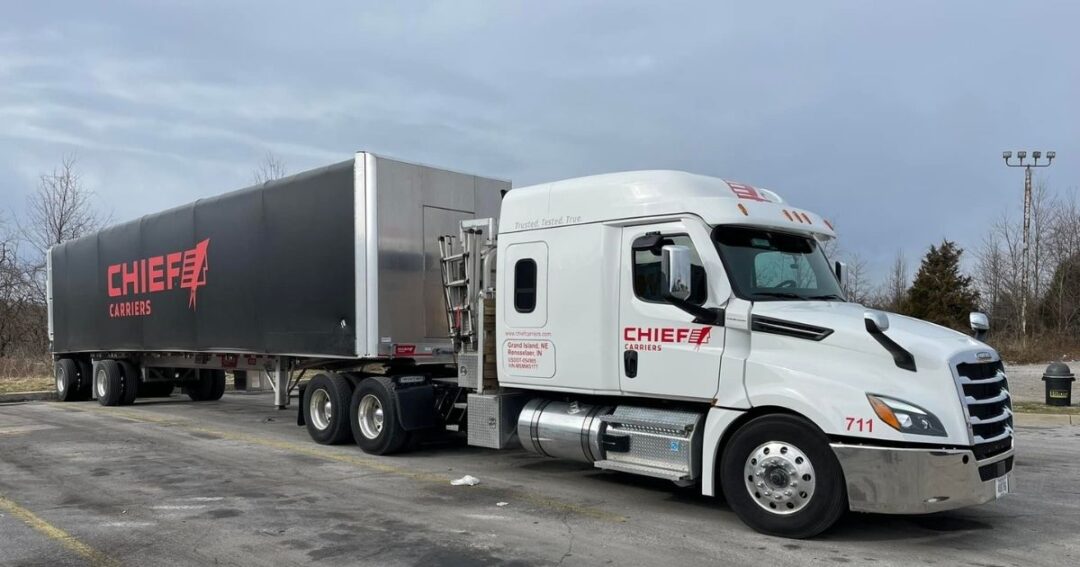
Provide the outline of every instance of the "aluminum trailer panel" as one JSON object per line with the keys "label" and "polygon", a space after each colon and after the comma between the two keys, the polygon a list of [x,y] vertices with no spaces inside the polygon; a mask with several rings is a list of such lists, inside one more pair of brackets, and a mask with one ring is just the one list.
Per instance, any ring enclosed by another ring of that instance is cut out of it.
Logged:
{"label": "aluminum trailer panel", "polygon": [[449,346],[440,285],[438,235],[456,233],[459,219],[497,215],[500,199],[510,183],[397,161],[360,151],[351,160],[215,197],[135,220],[53,248],[50,254],[51,323],[54,353],[125,351],[218,352],[341,358],[387,356],[396,353],[424,356]]}

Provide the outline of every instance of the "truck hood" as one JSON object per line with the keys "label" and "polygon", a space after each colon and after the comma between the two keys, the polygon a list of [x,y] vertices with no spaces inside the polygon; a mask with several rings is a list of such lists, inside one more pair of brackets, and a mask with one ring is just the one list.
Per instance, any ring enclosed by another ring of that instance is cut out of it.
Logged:
{"label": "truck hood", "polygon": [[[864,317],[867,308],[859,304],[834,301],[772,301],[755,303],[752,311],[753,315],[823,327],[833,331],[822,342],[832,346],[871,354],[878,353],[891,359],[891,355],[866,331]],[[919,369],[942,366],[960,353],[976,350],[992,352],[995,359],[997,354],[987,345],[969,336],[945,327],[921,320],[893,313],[888,313],[890,326],[885,334],[914,356]]]}

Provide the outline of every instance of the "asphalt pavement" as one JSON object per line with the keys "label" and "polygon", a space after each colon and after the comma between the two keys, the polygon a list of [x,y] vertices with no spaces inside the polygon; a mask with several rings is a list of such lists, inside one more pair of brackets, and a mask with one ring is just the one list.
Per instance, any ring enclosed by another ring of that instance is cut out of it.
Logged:
{"label": "asphalt pavement", "polygon": [[[392,457],[368,456],[352,445],[330,447],[314,444],[295,422],[295,410],[276,411],[267,395],[228,394],[219,402],[192,403],[181,397],[142,401],[125,408],[104,408],[95,403],[32,402],[0,405],[0,565],[19,565],[725,565],[852,564],[895,565],[1080,565],[1080,477],[1072,467],[1080,460],[1080,427],[1019,427],[1013,494],[988,505],[929,516],[848,515],[832,530],[811,541],[794,541],[760,535],[743,526],[721,499],[708,498],[666,482],[597,470],[581,464],[541,459],[519,450],[498,452],[466,446],[462,438],[450,436],[430,442],[414,453]],[[451,486],[449,481],[467,474],[480,478],[478,486]]]}

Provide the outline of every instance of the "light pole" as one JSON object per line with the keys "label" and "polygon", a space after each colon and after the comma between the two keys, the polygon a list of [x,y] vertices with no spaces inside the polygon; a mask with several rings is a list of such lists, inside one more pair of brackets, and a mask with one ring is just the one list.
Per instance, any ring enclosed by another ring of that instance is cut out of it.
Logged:
{"label": "light pole", "polygon": [[1002,155],[1007,167],[1023,167],[1025,171],[1023,221],[1023,261],[1021,288],[1021,325],[1022,335],[1026,341],[1027,333],[1027,313],[1029,262],[1029,244],[1030,222],[1032,203],[1032,168],[1043,167],[1048,167],[1056,156],[1055,151],[1046,151],[1046,163],[1038,163],[1042,156],[1041,151],[1031,151],[1033,160],[1030,164],[1025,162],[1027,151],[1016,151],[1016,163],[1011,162],[1013,152],[1005,151]]}

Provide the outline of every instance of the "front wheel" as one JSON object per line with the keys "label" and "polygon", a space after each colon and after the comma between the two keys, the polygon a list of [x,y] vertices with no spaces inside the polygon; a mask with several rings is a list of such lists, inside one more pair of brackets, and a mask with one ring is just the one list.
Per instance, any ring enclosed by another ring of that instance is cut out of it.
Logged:
{"label": "front wheel", "polygon": [[772,415],[757,418],[743,425],[730,440],[721,459],[721,482],[725,498],[736,513],[747,525],[762,533],[789,538],[808,538],[819,534],[833,525],[847,508],[843,473],[826,437],[811,423],[799,417],[787,415]]}

